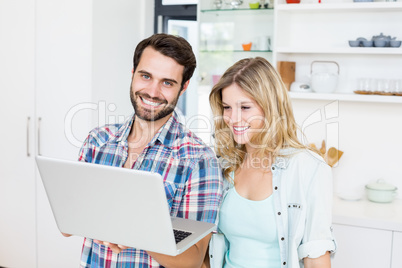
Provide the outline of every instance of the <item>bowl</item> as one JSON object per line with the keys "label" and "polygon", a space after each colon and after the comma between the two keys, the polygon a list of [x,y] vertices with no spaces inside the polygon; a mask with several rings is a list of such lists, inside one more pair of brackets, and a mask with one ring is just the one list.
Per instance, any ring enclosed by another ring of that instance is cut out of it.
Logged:
{"label": "bowl", "polygon": [[253,3],[249,3],[250,10],[251,9],[258,9],[260,5],[259,2],[255,2]]}
{"label": "bowl", "polygon": [[400,47],[402,42],[402,41],[398,40],[390,40],[390,43],[389,43],[391,47]]}
{"label": "bowl", "polygon": [[242,46],[244,51],[250,51],[251,50],[252,42],[248,42],[250,43],[243,43]]}
{"label": "bowl", "polygon": [[286,0],[286,3],[289,4],[296,4],[300,3],[300,0]]}
{"label": "bowl", "polygon": [[362,41],[363,48],[364,47],[372,47],[373,45],[373,41],[371,40],[364,40],[366,41]]}
{"label": "bowl", "polygon": [[355,40],[349,40],[349,46],[352,47],[359,47],[361,43],[361,41]]}
{"label": "bowl", "polygon": [[374,47],[385,47],[387,43],[387,41],[385,40],[374,40]]}
{"label": "bowl", "polygon": [[380,203],[389,203],[393,201],[397,194],[396,192],[398,188],[393,185],[386,183],[383,179],[379,179],[374,183],[370,183],[365,186],[368,200],[373,202]]}

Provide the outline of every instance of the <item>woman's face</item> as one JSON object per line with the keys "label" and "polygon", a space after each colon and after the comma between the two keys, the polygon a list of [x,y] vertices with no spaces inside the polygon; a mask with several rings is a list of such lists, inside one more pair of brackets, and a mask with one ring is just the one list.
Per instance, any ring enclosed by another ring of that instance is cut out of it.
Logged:
{"label": "woman's face", "polygon": [[250,141],[254,135],[260,132],[264,125],[265,116],[261,107],[257,104],[255,100],[251,97],[241,88],[237,84],[233,83],[233,84],[223,89],[222,94],[223,111],[224,120],[232,132],[235,140],[239,144],[245,144],[247,151],[255,149]]}

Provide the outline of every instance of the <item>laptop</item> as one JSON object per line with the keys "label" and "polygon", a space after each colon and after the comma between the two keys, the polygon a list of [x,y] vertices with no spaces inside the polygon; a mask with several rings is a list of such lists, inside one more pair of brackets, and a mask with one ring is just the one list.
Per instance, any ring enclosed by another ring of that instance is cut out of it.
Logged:
{"label": "laptop", "polygon": [[186,219],[170,217],[163,179],[160,174],[156,173],[75,161],[70,161],[40,156],[36,156],[36,160],[43,184],[58,228],[60,232],[99,240],[173,256],[182,253],[211,232],[216,230],[215,224]]}

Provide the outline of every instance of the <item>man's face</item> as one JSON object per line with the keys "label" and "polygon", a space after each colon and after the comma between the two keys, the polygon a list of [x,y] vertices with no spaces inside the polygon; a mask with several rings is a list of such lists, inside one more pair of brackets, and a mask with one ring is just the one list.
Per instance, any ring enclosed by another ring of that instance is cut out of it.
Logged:
{"label": "man's face", "polygon": [[171,58],[163,55],[150,47],[146,47],[143,52],[139,63],[133,75],[130,94],[131,101],[134,108],[136,116],[145,121],[157,121],[171,115],[177,103],[179,97],[187,88],[189,81],[185,82],[181,91],[182,76],[184,67]]}

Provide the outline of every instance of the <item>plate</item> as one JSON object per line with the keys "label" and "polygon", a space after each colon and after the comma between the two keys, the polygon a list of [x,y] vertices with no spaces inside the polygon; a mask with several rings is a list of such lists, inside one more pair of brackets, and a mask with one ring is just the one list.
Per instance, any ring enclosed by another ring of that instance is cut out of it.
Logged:
{"label": "plate", "polygon": [[362,195],[358,194],[344,193],[338,193],[337,196],[341,199],[348,201],[358,201],[362,199]]}

